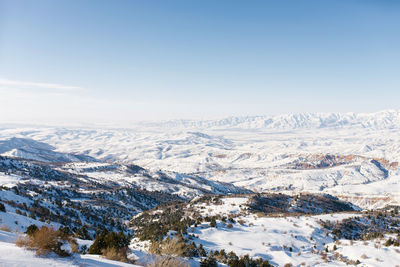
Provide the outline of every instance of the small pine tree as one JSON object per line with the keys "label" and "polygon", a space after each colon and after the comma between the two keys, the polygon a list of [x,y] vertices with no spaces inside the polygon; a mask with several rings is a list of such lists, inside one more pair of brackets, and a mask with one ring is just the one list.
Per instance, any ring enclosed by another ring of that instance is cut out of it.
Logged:
{"label": "small pine tree", "polygon": [[213,257],[209,257],[207,258],[202,260],[200,264],[200,267],[218,267],[217,261]]}
{"label": "small pine tree", "polygon": [[210,227],[216,227],[216,222],[215,218],[212,218],[210,223]]}
{"label": "small pine tree", "polygon": [[81,239],[88,240],[92,240],[92,238],[87,229],[86,226],[83,226],[80,228],[76,231],[75,230],[74,236]]}
{"label": "small pine tree", "polygon": [[94,242],[90,247],[88,253],[91,254],[102,254],[102,251],[106,249],[115,249],[116,251],[124,248],[128,247],[129,243],[129,238],[125,236],[122,232],[117,233],[113,232],[108,232],[107,230],[103,230],[96,238]]}
{"label": "small pine tree", "polygon": [[105,228],[96,238],[94,242],[90,247],[88,251],[89,254],[101,254],[102,249],[106,248],[105,237],[107,236],[108,232]]}
{"label": "small pine tree", "polygon": [[28,227],[25,233],[29,236],[34,236],[32,235],[40,229],[34,224],[32,224],[29,226]]}
{"label": "small pine tree", "polygon": [[203,257],[207,256],[207,253],[204,248],[202,244],[200,244],[198,248],[199,252],[199,254],[202,258]]}
{"label": "small pine tree", "polygon": [[2,212],[6,212],[6,209],[3,203],[0,203],[0,211]]}
{"label": "small pine tree", "polygon": [[71,237],[72,232],[71,231],[68,227],[63,227],[61,226],[58,230],[58,232],[60,236],[61,237],[65,239],[67,239],[70,235]]}

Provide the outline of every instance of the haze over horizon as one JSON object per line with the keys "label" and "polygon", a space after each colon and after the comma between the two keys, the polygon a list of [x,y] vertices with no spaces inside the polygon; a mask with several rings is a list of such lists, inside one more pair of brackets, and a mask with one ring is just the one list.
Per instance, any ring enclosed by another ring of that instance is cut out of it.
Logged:
{"label": "haze over horizon", "polygon": [[209,119],[233,116],[260,115],[307,112],[373,112],[390,109],[399,110],[400,88],[400,52],[400,37],[397,33],[400,25],[400,3],[393,1],[291,1],[282,2],[262,1],[247,2],[233,1],[142,1],[121,1],[111,6],[105,1],[18,1],[0,0],[0,123],[105,123],[114,122],[125,124],[136,121],[182,119]]}

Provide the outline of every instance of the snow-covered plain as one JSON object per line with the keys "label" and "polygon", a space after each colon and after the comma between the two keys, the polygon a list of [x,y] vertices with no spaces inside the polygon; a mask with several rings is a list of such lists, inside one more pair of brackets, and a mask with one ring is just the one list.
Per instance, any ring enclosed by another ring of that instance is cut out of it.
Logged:
{"label": "snow-covered plain", "polygon": [[[133,163],[153,171],[161,170],[202,177],[210,180],[230,183],[253,190],[266,191],[296,192],[301,191],[329,193],[354,202],[363,208],[372,208],[400,202],[399,184],[400,178],[400,171],[398,163],[400,158],[400,111],[384,111],[376,113],[364,114],[347,113],[343,114],[291,114],[275,116],[237,117],[211,121],[172,121],[157,123],[137,123],[128,128],[78,128],[3,126],[0,130],[0,140],[8,140],[15,137],[29,139],[46,143],[55,149],[52,153],[47,153],[47,158],[55,160],[68,158],[73,161],[88,155],[87,161],[93,158],[103,161]],[[43,160],[28,143],[13,145],[4,141],[0,148],[3,154]],[[104,173],[96,179],[115,179],[115,173]],[[144,186],[156,189],[156,185],[149,183]],[[337,157],[333,161],[331,155]],[[41,145],[37,150],[42,151]]]}

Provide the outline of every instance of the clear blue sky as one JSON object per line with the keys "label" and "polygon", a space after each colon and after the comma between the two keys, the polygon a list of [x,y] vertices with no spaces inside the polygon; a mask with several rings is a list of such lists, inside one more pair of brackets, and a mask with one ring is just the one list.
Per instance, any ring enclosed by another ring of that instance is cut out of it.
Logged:
{"label": "clear blue sky", "polygon": [[184,118],[210,118],[234,115],[255,115],[294,112],[371,112],[383,109],[399,109],[400,95],[400,1],[373,0],[279,1],[171,1],[114,1],[0,0],[0,121],[55,121],[59,120],[78,121],[124,121]]}

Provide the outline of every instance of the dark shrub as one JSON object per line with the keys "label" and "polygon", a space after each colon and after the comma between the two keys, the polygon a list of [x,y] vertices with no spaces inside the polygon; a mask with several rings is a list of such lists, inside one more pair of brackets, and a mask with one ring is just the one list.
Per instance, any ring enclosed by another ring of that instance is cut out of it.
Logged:
{"label": "dark shrub", "polygon": [[105,249],[107,246],[105,242],[105,238],[109,232],[105,229],[97,236],[94,242],[90,247],[88,251],[89,254],[101,254],[102,249]]}
{"label": "dark shrub", "polygon": [[90,247],[88,253],[91,254],[102,254],[104,250],[110,252],[110,248],[119,253],[121,249],[124,249],[128,247],[129,243],[129,239],[121,232],[117,233],[113,232],[108,232],[107,230],[103,230],[96,238],[94,242]]}
{"label": "dark shrub", "polygon": [[200,264],[200,267],[218,267],[217,261],[213,257],[209,257],[207,258],[202,260]]}
{"label": "dark shrub", "polygon": [[33,224],[29,226],[28,227],[25,233],[29,236],[33,236],[34,233],[39,230],[37,226],[34,224]]}
{"label": "dark shrub", "polygon": [[3,203],[0,203],[0,211],[2,212],[6,212],[6,209]]}
{"label": "dark shrub", "polygon": [[61,238],[66,239],[72,235],[72,231],[67,227],[63,227],[61,226],[58,230],[59,234]]}
{"label": "dark shrub", "polygon": [[57,254],[62,257],[69,256],[69,253],[61,249],[62,245],[67,241],[61,237],[60,238],[59,232],[54,229],[55,228],[43,226],[42,228],[34,230],[36,226],[32,226],[29,231],[31,234],[24,240],[20,239],[17,243],[18,246],[23,246],[29,248],[27,249],[35,250],[38,256],[42,255],[46,255],[52,252]]}
{"label": "dark shrub", "polygon": [[77,230],[74,234],[75,237],[86,240],[92,240],[92,238],[87,229],[86,226],[83,226]]}
{"label": "dark shrub", "polygon": [[210,222],[210,227],[216,227],[216,222],[215,218],[212,218]]}

